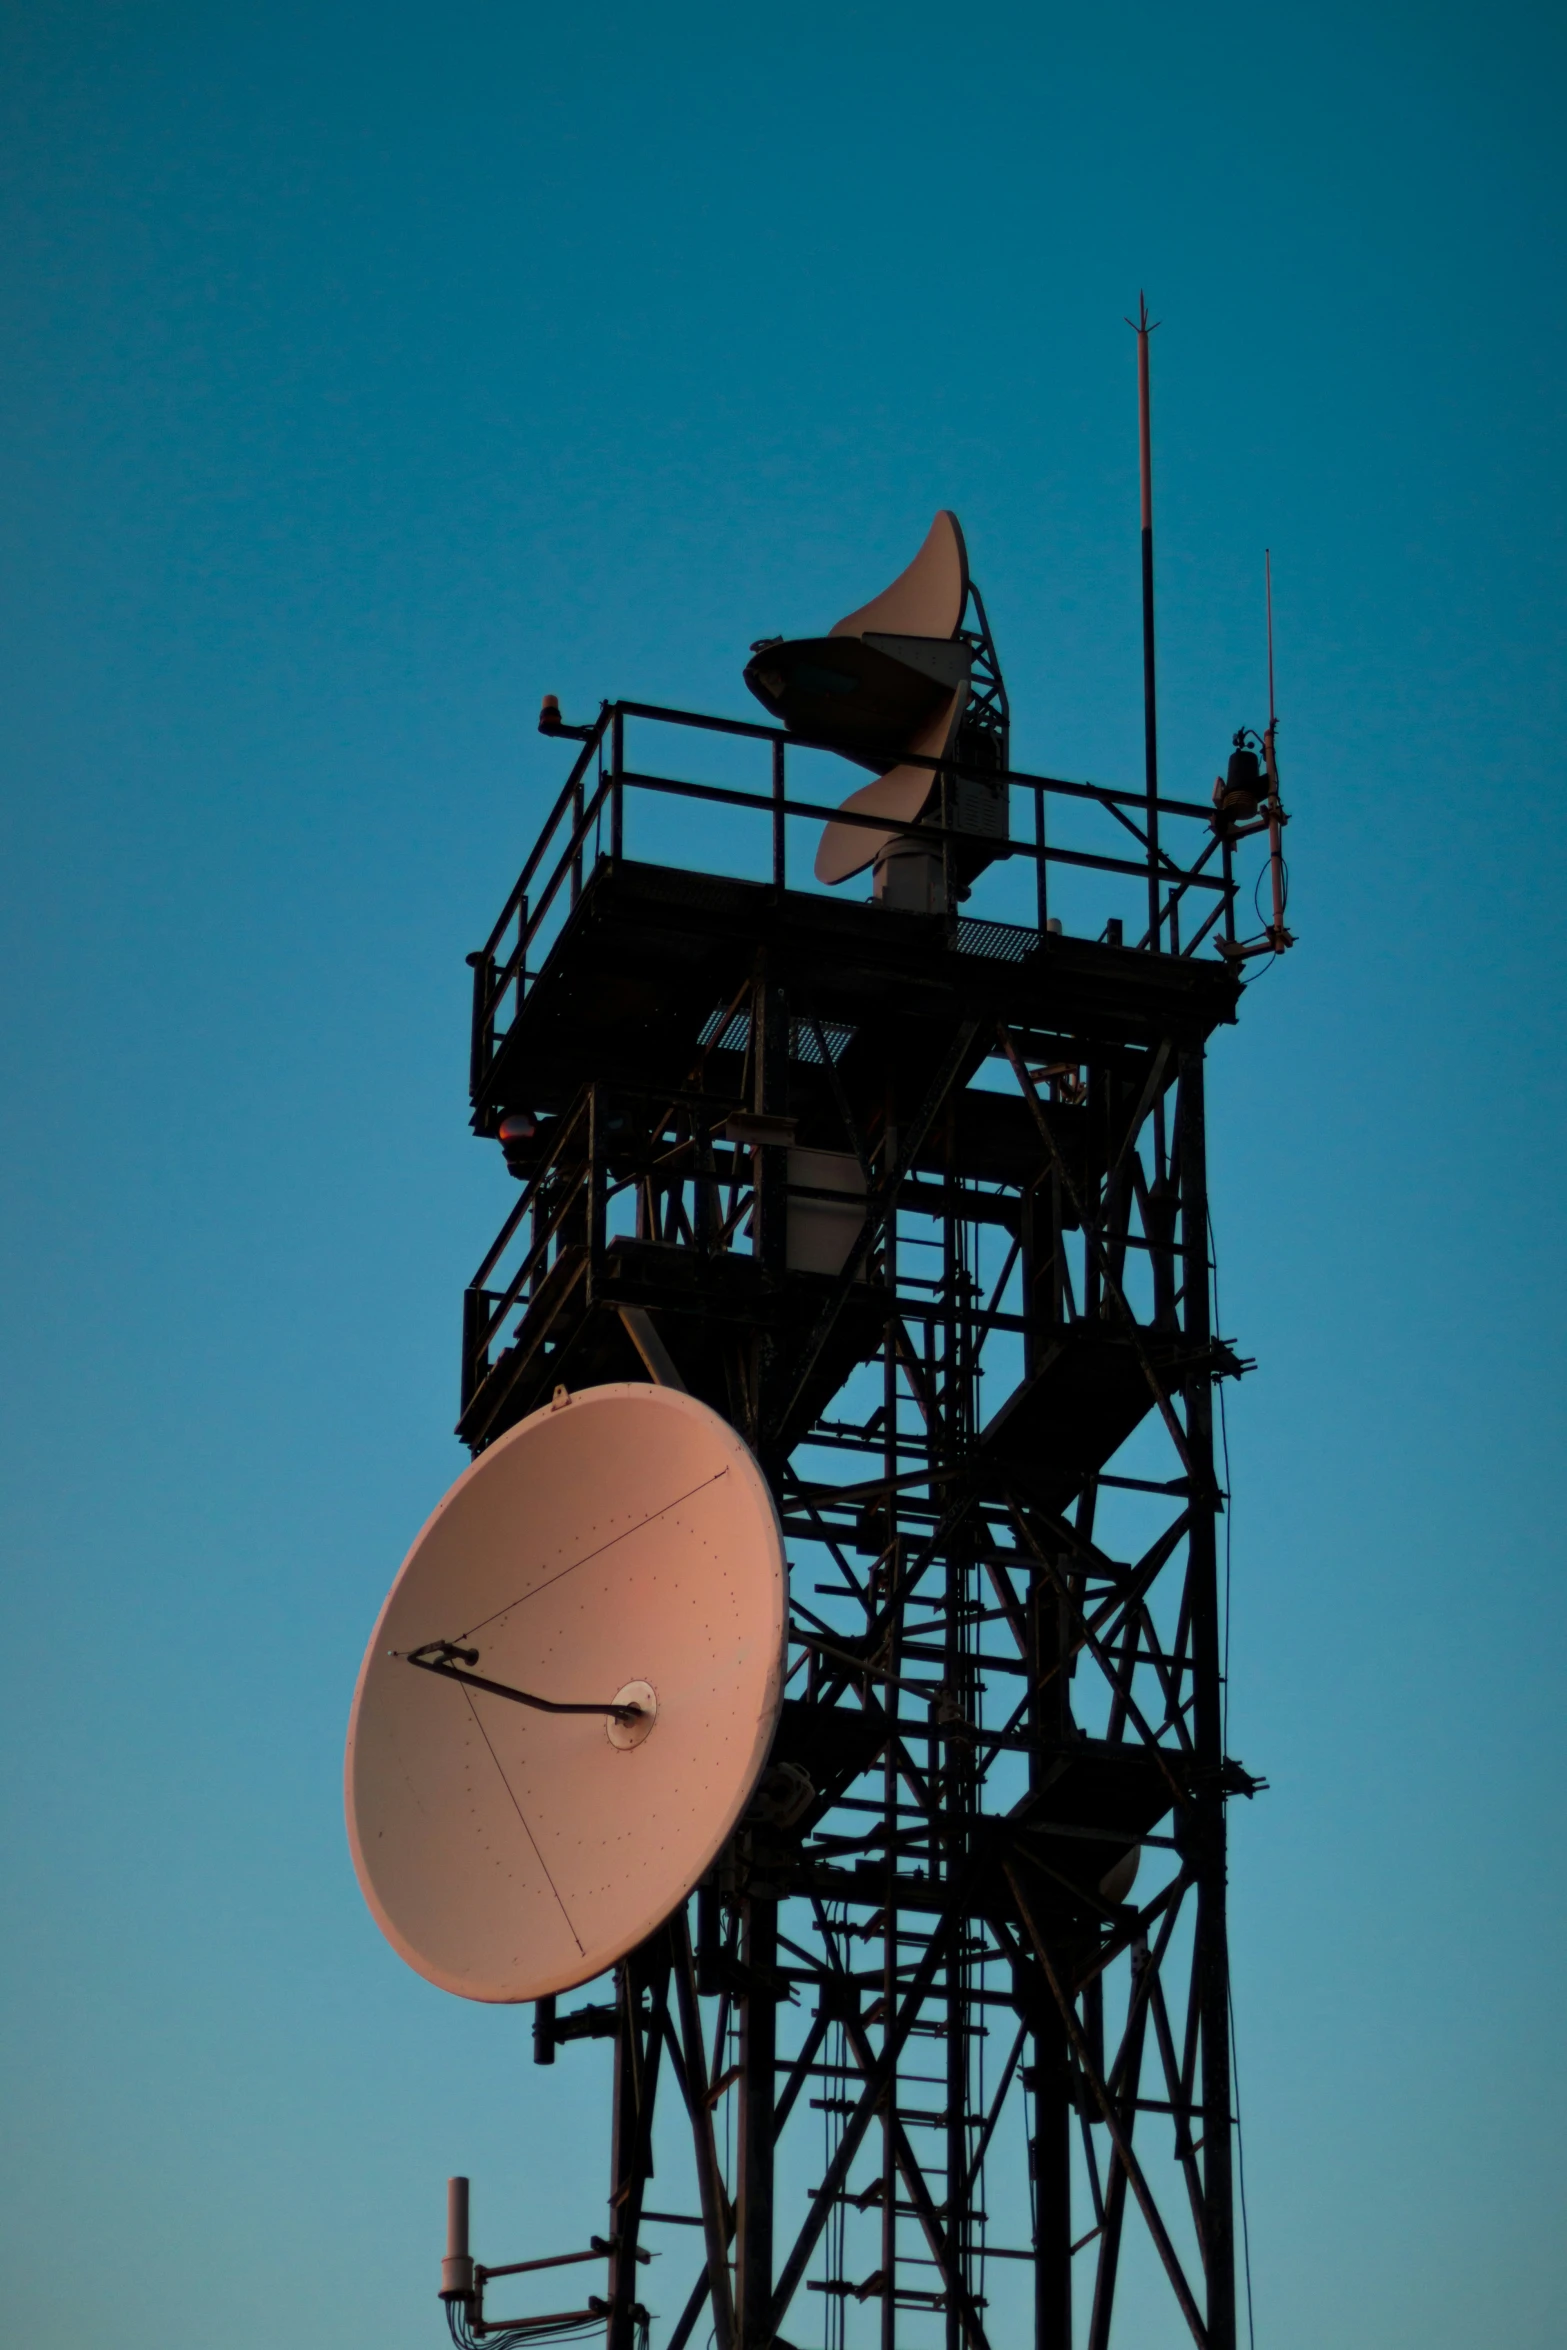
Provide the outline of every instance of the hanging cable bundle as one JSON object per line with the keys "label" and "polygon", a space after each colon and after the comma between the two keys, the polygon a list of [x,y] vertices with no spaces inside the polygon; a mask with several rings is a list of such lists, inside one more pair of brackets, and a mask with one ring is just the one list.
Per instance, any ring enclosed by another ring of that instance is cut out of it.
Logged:
{"label": "hanging cable bundle", "polygon": [[[601,2331],[609,2312],[607,2303],[593,2296],[587,2309],[527,2320],[499,2329],[484,2323],[482,2334],[474,2332],[471,2303],[449,2298],[445,2304],[449,2330],[455,2350],[523,2350],[525,2345],[583,2340]],[[638,2303],[631,2312],[638,2329],[638,2350],[648,2350],[649,2312]]]}

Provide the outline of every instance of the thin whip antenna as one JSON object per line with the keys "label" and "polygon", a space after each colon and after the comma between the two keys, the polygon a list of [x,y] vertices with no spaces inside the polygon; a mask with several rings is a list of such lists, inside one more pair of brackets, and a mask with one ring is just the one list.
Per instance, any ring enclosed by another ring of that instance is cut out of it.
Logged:
{"label": "thin whip antenna", "polygon": [[1268,795],[1266,802],[1273,920],[1265,933],[1274,953],[1281,953],[1295,942],[1284,921],[1287,893],[1287,883],[1282,848],[1282,825],[1287,821],[1281,804],[1276,748],[1276,715],[1273,620],[1271,586],[1271,549],[1265,549],[1265,587],[1269,717],[1262,743]]}
{"label": "thin whip antenna", "polygon": [[1271,587],[1271,549],[1265,549],[1265,586],[1268,680],[1269,730],[1271,736],[1276,726],[1276,706],[1274,672],[1274,641]]}
{"label": "thin whip antenna", "polygon": [[1146,828],[1148,852],[1148,945],[1155,954],[1161,950],[1161,921],[1158,824],[1158,767],[1155,639],[1152,465],[1151,458],[1151,401],[1149,363],[1149,338],[1159,323],[1150,319],[1144,294],[1140,290],[1138,319],[1126,319],[1138,337],[1139,446],[1145,741]]}

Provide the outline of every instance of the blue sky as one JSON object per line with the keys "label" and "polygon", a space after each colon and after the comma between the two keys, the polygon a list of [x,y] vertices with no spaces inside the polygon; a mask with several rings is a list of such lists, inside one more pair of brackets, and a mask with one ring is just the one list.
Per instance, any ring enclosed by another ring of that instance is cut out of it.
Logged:
{"label": "blue sky", "polygon": [[507,1205],[507,1178],[464,1128],[466,953],[488,930],[561,771],[531,722],[546,688],[578,710],[623,693],[742,713],[748,640],[823,623],[885,582],[943,503],[960,512],[1008,674],[1020,764],[1135,781],[1140,765],[1132,307],[1145,284],[1155,311],[1163,740],[1169,789],[1205,792],[1234,725],[1262,714],[1261,548],[1273,546],[1298,954],[1263,978],[1214,1055],[1213,1175],[1226,1329],[1262,1366],[1234,1397],[1233,1745],[1273,1788],[1235,1822],[1235,1966],[1258,2340],[1270,2349],[1557,2344],[1564,2274],[1562,1269],[1562,19],[1544,6],[798,7],[780,19],[705,7],[99,4],[0,15],[0,758],[4,758],[5,2158],[0,2306],[8,2339],[50,2350],[111,2319],[121,2350],[432,2343],[441,2178],[471,2170],[477,2219],[545,2244],[600,2224],[597,2050],[534,2072],[523,2018],[448,2003],[398,1966],[358,1902],[340,1826],[341,1733],[360,1648],[405,1545],[452,1474],[459,1290]]}

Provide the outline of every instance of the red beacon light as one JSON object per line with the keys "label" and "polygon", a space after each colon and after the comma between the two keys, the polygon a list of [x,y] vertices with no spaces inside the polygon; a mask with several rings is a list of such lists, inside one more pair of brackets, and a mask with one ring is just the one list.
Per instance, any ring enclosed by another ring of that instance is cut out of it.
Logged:
{"label": "red beacon light", "polygon": [[589,741],[597,730],[591,726],[568,724],[563,717],[559,700],[555,694],[547,693],[543,696],[538,721],[538,731],[545,736]]}

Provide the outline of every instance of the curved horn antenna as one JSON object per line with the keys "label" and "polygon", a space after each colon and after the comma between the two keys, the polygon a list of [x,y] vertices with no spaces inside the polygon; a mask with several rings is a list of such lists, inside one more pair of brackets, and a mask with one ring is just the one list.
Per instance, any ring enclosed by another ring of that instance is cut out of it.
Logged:
{"label": "curved horn antenna", "polygon": [[[894,827],[917,822],[941,783],[936,763],[948,757],[972,714],[986,765],[1005,769],[1005,697],[978,594],[971,582],[963,533],[955,513],[940,511],[913,561],[884,591],[837,622],[825,638],[758,642],[745,678],[753,693],[796,735],[876,769],[876,779],[848,797],[841,812],[850,819],[881,818]],[[878,897],[929,907],[944,901],[945,877],[936,851],[863,821],[833,822],[825,828],[814,868],[818,879],[834,885],[875,864]],[[907,857],[914,896],[892,890],[889,867]],[[971,603],[980,623],[977,633],[962,626]],[[978,826],[983,833],[997,830],[993,819]]]}

